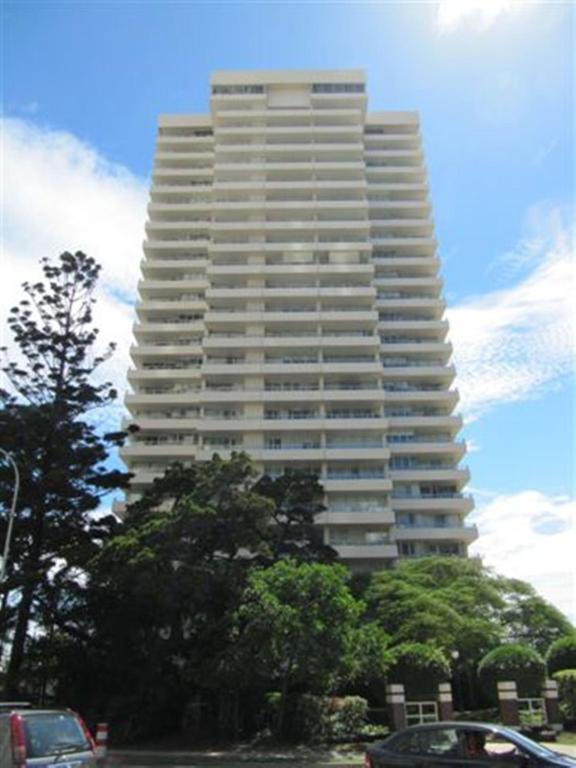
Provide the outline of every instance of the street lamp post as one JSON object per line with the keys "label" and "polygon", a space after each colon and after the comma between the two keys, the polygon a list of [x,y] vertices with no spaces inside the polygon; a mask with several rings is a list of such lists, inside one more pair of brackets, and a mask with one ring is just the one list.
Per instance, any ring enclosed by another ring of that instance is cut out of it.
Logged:
{"label": "street lamp post", "polygon": [[0,585],[4,582],[10,550],[11,541],[20,484],[20,477],[17,465],[12,455],[4,449],[0,448],[0,452],[12,466],[14,473],[14,486],[11,507],[10,509],[2,559],[0,566]]}
{"label": "street lamp post", "polygon": [[462,692],[462,688],[458,663],[460,656],[459,651],[455,649],[450,654],[453,661],[452,669],[455,691],[455,705],[461,710],[463,709]]}

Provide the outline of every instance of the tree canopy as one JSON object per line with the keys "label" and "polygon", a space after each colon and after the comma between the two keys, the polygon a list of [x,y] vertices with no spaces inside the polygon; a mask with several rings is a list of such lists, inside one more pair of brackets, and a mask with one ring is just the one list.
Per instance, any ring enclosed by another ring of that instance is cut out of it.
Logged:
{"label": "tree canopy", "polygon": [[489,651],[503,642],[522,642],[540,653],[546,650],[552,641],[570,631],[571,624],[560,612],[538,595],[529,584],[497,575],[477,559],[431,557],[415,560],[402,561],[393,569],[374,574],[366,594],[371,615],[391,637],[392,642],[421,642],[433,644],[449,655],[457,655],[461,662],[476,664]]}
{"label": "tree canopy", "polygon": [[[253,671],[253,663],[237,663],[240,655],[238,613],[251,572],[288,559],[294,563],[331,562],[337,553],[323,544],[313,523],[323,494],[315,476],[295,473],[273,480],[260,478],[247,454],[233,454],[228,461],[216,455],[210,461],[190,467],[175,464],[136,502],[128,506],[125,520],[88,565],[86,583],[73,610],[83,615],[88,636],[86,668],[93,669],[97,661],[107,684],[91,694],[93,704],[119,712],[128,709],[141,712],[140,730],[150,733],[173,708],[164,706],[162,718],[158,714],[158,706],[149,702],[150,689],[163,690],[167,699],[183,709],[192,689],[218,701],[232,689],[245,687],[246,670]],[[61,678],[70,686],[68,675]],[[110,651],[108,660],[102,649]]]}
{"label": "tree canopy", "polygon": [[268,569],[251,571],[238,613],[241,630],[240,647],[244,664],[250,664],[251,673],[278,685],[283,694],[278,729],[281,734],[287,695],[296,689],[318,693],[334,690],[340,681],[349,674],[352,664],[357,625],[364,606],[352,596],[347,585],[348,573],[344,567],[314,563],[297,563],[291,560],[281,560]]}
{"label": "tree canopy", "polygon": [[559,671],[570,669],[572,670],[576,669],[576,630],[570,634],[560,638],[554,641],[547,650],[546,659],[548,671],[551,675]]}
{"label": "tree canopy", "polygon": [[[4,631],[14,630],[6,687],[8,694],[16,695],[31,619],[41,624],[57,625],[60,617],[51,608],[59,599],[55,593],[73,585],[79,568],[93,555],[99,543],[113,531],[115,522],[111,516],[95,519],[90,513],[97,508],[103,495],[124,484],[129,476],[113,469],[106,463],[110,449],[122,441],[121,433],[101,435],[89,419],[92,410],[111,404],[117,395],[111,383],[95,383],[94,373],[113,352],[114,345],[110,344],[100,353],[95,350],[98,334],[91,321],[94,296],[100,268],[92,258],[79,252],[62,254],[56,263],[42,259],[44,281],[23,285],[26,298],[11,309],[8,321],[18,354],[17,361],[11,360],[5,347],[3,369],[10,388],[0,390],[2,447],[11,454],[19,469],[21,479],[17,518],[7,580],[0,588],[5,593],[0,620]],[[0,468],[0,503],[8,509],[13,489],[10,469],[3,464]],[[1,519],[0,536],[5,534],[6,519]]]}

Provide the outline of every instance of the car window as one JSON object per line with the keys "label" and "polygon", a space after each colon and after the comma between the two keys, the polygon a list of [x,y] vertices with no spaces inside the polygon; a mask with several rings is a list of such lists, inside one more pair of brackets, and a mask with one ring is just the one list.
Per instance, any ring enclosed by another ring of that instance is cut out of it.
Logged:
{"label": "car window", "polygon": [[459,740],[455,729],[451,728],[440,728],[436,729],[425,730],[402,734],[395,740],[391,746],[393,751],[404,754],[412,754],[436,756],[458,756],[459,752]]}
{"label": "car window", "polygon": [[490,733],[486,735],[485,748],[487,755],[494,758],[510,757],[519,755],[520,751],[517,746],[508,739],[502,735],[497,733]]}
{"label": "car window", "polygon": [[520,751],[526,753],[535,753],[544,758],[557,756],[555,752],[517,732],[513,732],[510,736],[510,743],[517,745]]}
{"label": "car window", "polygon": [[50,756],[59,753],[65,754],[69,752],[89,750],[90,746],[80,724],[74,715],[66,713],[54,713],[26,714],[23,718],[27,755],[31,758]]}
{"label": "car window", "polygon": [[420,754],[421,749],[420,744],[420,732],[410,732],[408,733],[399,734],[390,745],[390,750],[403,754]]}
{"label": "car window", "polygon": [[421,739],[421,754],[435,756],[457,756],[459,752],[458,748],[459,744],[458,736],[455,729],[451,728],[444,728],[440,729],[434,729],[422,731],[420,735]]}

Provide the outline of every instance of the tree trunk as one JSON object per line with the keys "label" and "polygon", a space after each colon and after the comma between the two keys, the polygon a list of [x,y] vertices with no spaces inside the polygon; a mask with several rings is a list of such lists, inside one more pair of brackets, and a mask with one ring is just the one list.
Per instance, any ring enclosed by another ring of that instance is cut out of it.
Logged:
{"label": "tree trunk", "polygon": [[24,657],[25,646],[36,584],[31,580],[24,586],[20,603],[18,607],[16,623],[9,664],[6,677],[5,690],[6,696],[9,698],[17,697],[19,693],[19,683],[20,673]]}
{"label": "tree trunk", "polygon": [[277,725],[276,727],[277,733],[277,737],[279,740],[283,740],[284,736],[287,705],[289,676],[288,673],[283,677],[281,694],[279,706]]}

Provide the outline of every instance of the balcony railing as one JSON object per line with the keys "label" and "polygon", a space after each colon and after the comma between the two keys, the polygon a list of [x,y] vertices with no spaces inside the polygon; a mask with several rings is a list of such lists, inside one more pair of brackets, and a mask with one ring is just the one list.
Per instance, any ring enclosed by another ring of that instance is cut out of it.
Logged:
{"label": "balcony railing", "polygon": [[379,412],[370,410],[331,410],[326,413],[326,419],[367,419],[380,418],[381,414]]}
{"label": "balcony railing", "polygon": [[382,360],[382,364],[384,368],[393,367],[403,368],[426,367],[448,367],[447,363],[438,359],[422,360],[394,359],[383,357]]}
{"label": "balcony railing", "polygon": [[273,441],[265,443],[264,447],[268,450],[318,450],[322,448],[321,443],[317,442],[296,442],[284,443],[286,442],[278,443]]}
{"label": "balcony railing", "polygon": [[319,412],[309,411],[292,412],[282,411],[265,411],[264,416],[264,420],[296,420],[317,419],[321,417]]}
{"label": "balcony railing", "polygon": [[356,442],[352,441],[339,441],[337,442],[328,442],[325,447],[329,450],[334,449],[350,449],[354,450],[378,448],[383,448],[383,442],[371,441]]}
{"label": "balcony railing", "polygon": [[329,468],[325,476],[329,479],[342,479],[346,480],[367,479],[383,479],[387,477],[383,470],[360,470],[356,471],[336,470],[330,470]]}
{"label": "balcony railing", "polygon": [[424,443],[447,442],[452,442],[453,438],[449,435],[443,434],[415,435],[396,435],[388,434],[387,439],[388,443]]}
{"label": "balcony railing", "polygon": [[457,492],[438,492],[430,494],[426,494],[422,493],[418,494],[403,493],[396,490],[392,492],[392,498],[402,500],[427,499],[427,500],[434,499],[448,499],[452,498],[465,499],[473,498],[468,494],[464,494]]}

